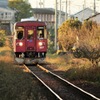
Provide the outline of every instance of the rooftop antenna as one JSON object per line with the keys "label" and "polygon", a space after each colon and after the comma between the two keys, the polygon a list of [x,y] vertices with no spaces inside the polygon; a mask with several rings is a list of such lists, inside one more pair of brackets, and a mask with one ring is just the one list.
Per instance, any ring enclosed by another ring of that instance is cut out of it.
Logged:
{"label": "rooftop antenna", "polygon": [[36,0],[36,8],[38,8],[38,1]]}
{"label": "rooftop antenna", "polygon": [[45,0],[43,0],[43,9],[45,6]]}
{"label": "rooftop antenna", "polygon": [[40,1],[42,0],[40,0],[39,4],[40,6],[40,8],[44,8],[44,0]]}

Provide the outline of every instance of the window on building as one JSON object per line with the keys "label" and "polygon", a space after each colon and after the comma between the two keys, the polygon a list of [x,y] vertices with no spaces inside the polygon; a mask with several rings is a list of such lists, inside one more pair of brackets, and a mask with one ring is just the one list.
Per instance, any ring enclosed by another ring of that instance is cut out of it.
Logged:
{"label": "window on building", "polygon": [[1,18],[5,17],[4,16],[3,12],[2,14],[1,12]]}
{"label": "window on building", "polygon": [[5,18],[7,18],[7,11],[5,14]]}
{"label": "window on building", "polygon": [[10,18],[11,17],[11,13],[8,13],[8,17]]}

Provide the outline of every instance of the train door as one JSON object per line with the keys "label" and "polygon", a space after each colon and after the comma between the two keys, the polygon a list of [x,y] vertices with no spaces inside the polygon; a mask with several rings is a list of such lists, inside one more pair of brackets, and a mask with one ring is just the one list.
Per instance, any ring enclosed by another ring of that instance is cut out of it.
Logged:
{"label": "train door", "polygon": [[27,28],[26,32],[27,30],[26,34],[27,32],[26,38],[27,36],[26,45],[27,45],[26,48],[27,51],[34,51],[35,47],[34,49],[35,41],[35,32],[34,28],[30,28],[32,27],[28,28]]}

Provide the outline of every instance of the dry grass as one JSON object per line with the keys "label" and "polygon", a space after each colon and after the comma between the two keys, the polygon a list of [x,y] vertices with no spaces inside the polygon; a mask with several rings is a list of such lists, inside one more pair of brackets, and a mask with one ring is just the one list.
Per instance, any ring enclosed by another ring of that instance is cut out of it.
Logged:
{"label": "dry grass", "polygon": [[66,71],[67,69],[66,64],[67,66],[66,61],[66,60],[65,58],[64,60],[65,56],[61,57],[55,54],[56,55],[51,56],[53,55],[49,55],[46,57],[46,61],[52,64],[55,71],[56,70],[61,70]]}
{"label": "dry grass", "polygon": [[64,72],[64,76],[65,78],[69,78],[71,80],[82,80],[94,82],[100,83],[100,67],[92,67],[92,64],[88,59],[82,58],[81,59],[72,57],[72,55],[56,56],[58,55],[54,56],[54,55],[51,56],[52,55],[48,56],[46,60],[52,64],[56,64],[53,66],[57,66],[55,68],[55,70],[59,71],[58,70],[62,72],[62,71]]}
{"label": "dry grass", "polygon": [[0,100],[39,100],[40,96],[42,98],[45,96],[41,93],[44,91],[42,91],[40,86],[39,86],[37,81],[30,76],[31,75],[26,73],[28,73],[26,69],[22,66],[14,65],[13,61],[12,48],[11,50],[10,45],[8,41],[7,40],[5,47],[0,48]]}

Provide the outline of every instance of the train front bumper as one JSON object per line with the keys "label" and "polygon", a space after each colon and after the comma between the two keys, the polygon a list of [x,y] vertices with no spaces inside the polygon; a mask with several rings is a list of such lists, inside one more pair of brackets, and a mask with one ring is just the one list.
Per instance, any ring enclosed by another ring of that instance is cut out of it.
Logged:
{"label": "train front bumper", "polygon": [[41,63],[39,64],[44,63],[44,58],[38,58],[34,59],[30,58],[17,58],[16,56],[15,61],[17,64],[32,64]]}

